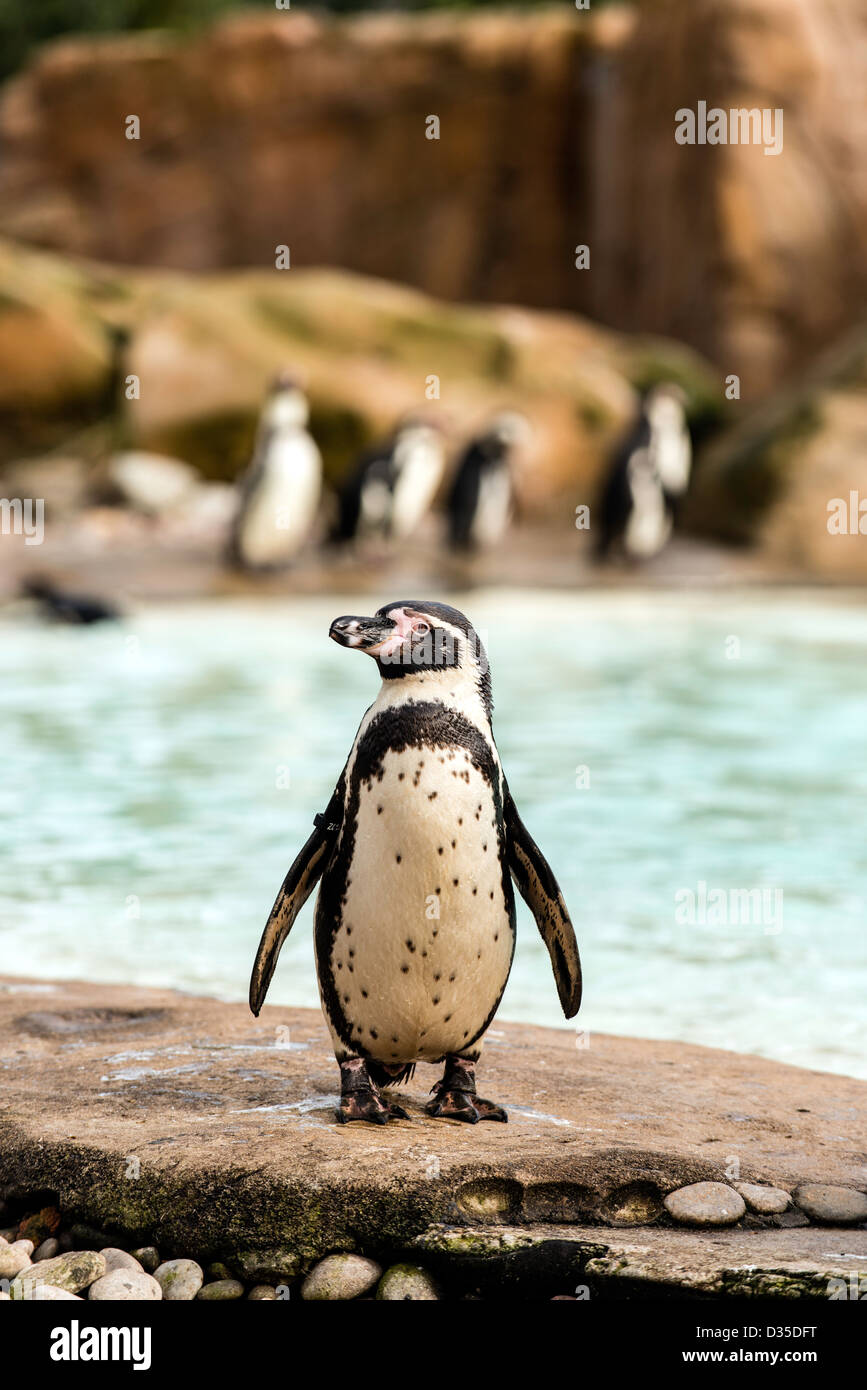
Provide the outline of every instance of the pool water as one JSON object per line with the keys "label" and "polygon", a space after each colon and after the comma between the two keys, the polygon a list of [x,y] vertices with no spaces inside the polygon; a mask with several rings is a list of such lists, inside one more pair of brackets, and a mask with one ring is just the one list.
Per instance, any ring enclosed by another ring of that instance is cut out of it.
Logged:
{"label": "pool water", "polygon": [[[596,1031],[706,1043],[827,1070],[867,1076],[863,1044],[867,970],[865,919],[867,758],[864,680],[867,606],[854,594],[757,590],[723,593],[600,592],[579,594],[489,591],[456,600],[483,633],[493,671],[496,737],[517,807],[557,873],[576,926],[585,970],[585,1003],[577,1020],[563,1021],[546,953],[527,909],[520,903],[517,957],[499,1017],[581,1029],[591,1042]],[[77,631],[6,618],[0,652],[5,775],[0,786],[0,836],[5,854],[0,899],[0,972],[151,984],[244,999],[257,940],[283,875],[334,787],[361,715],[378,688],[374,663],[326,638],[331,617],[378,606],[357,598],[235,601],[147,609],[120,626]],[[271,1003],[317,1005],[309,903],[285,946],[269,996]]]}

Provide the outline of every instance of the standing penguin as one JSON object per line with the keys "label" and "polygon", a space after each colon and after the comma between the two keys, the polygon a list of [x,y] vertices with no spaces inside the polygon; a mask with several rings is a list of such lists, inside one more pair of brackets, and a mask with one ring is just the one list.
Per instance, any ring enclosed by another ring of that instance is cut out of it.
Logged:
{"label": "standing penguin", "polygon": [[527,421],[516,412],[505,412],[494,418],[487,430],[472,440],[459,462],[447,502],[450,541],[453,547],[466,550],[492,546],[502,538],[510,519],[513,502],[511,456],[514,449],[525,440],[529,432]]}
{"label": "standing penguin", "polygon": [[643,399],[634,425],[616,450],[597,505],[598,524],[596,554],[601,560],[618,550],[629,560],[638,561],[650,559],[661,552],[671,536],[677,503],[688,487],[691,465],[691,442],[685,414],[683,393],[676,385],[664,384],[652,389]]}
{"label": "standing penguin", "polygon": [[339,517],[334,539],[347,541],[371,534],[403,539],[413,532],[431,505],[442,478],[445,464],[445,452],[441,432],[427,421],[411,418],[402,423],[388,442],[361,457],[341,491]]}
{"label": "standing penguin", "polygon": [[515,942],[515,907],[511,877],[532,910],[550,955],[563,1012],[570,1018],[578,1011],[581,995],[580,959],[570,918],[551,869],[521,821],[503,774],[491,727],[491,686],[484,649],[465,615],[445,604],[414,600],[388,604],[371,617],[338,617],[328,633],[341,646],[358,648],[374,658],[383,681],[379,694],[364,716],[334,794],[285,879],[260,942],[250,983],[250,1007],[259,1014],[283,943],[297,915],[321,876],[314,930],[319,991],[341,1073],[340,1121],[408,1118],[405,1111],[380,1093],[380,1087],[410,1079],[417,1061],[446,1064],[426,1110],[429,1115],[466,1121],[507,1120],[506,1111],[476,1094],[474,1068],[509,977]]}
{"label": "standing penguin", "polygon": [[287,564],[294,558],[310,534],[316,518],[322,488],[322,460],[318,449],[307,429],[309,410],[305,395],[294,379],[284,373],[275,381],[260,418],[252,462],[241,483],[239,503],[230,538],[230,562],[244,569],[273,569]]}

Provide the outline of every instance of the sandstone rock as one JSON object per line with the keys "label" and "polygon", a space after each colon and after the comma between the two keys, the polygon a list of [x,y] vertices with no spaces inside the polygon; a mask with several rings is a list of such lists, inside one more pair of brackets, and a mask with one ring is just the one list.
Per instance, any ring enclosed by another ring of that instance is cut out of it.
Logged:
{"label": "sandstone rock", "polygon": [[837,1185],[812,1183],[799,1186],[794,1193],[794,1199],[798,1207],[814,1221],[828,1224],[851,1225],[867,1221],[867,1195],[856,1189]]}
{"label": "sandstone rock", "polygon": [[10,1248],[15,1251],[23,1254],[29,1257],[34,1253],[34,1242],[29,1239],[20,1239],[20,1238],[10,1243]]}
{"label": "sandstone rock", "polygon": [[88,1299],[96,1301],[159,1301],[165,1296],[161,1287],[154,1276],[127,1268],[116,1268],[92,1284],[88,1291]]}
{"label": "sandstone rock", "polygon": [[746,1211],[746,1205],[740,1194],[726,1184],[715,1182],[700,1182],[679,1189],[667,1195],[664,1200],[664,1207],[678,1223],[694,1226],[725,1226],[732,1225],[743,1217]]}
{"label": "sandstone rock", "polygon": [[382,1268],[372,1260],[353,1254],[335,1254],[327,1257],[314,1266],[302,1284],[301,1297],[305,1300],[347,1300],[357,1298],[374,1288],[382,1276]]}
{"label": "sandstone rock", "polygon": [[202,1285],[195,1298],[204,1301],[227,1301],[241,1299],[244,1294],[244,1285],[238,1280],[227,1278]]}
{"label": "sandstone rock", "polygon": [[39,1284],[34,1287],[31,1297],[33,1301],[83,1301],[81,1295],[73,1293],[57,1286]]}
{"label": "sandstone rock", "polygon": [[397,1264],[389,1268],[382,1277],[376,1290],[376,1299],[387,1301],[435,1301],[439,1299],[437,1287],[430,1275],[421,1267],[409,1264]]}
{"label": "sandstone rock", "polygon": [[105,1274],[106,1266],[104,1257],[95,1251],[71,1251],[27,1268],[16,1278],[12,1287],[13,1298],[28,1299],[37,1285],[49,1285],[62,1288],[69,1292],[77,1293],[88,1287]]}
{"label": "sandstone rock", "polygon": [[140,1247],[132,1252],[133,1256],[144,1270],[149,1273],[153,1273],[160,1263],[159,1252],[154,1246]]}
{"label": "sandstone rock", "polygon": [[764,1215],[770,1215],[781,1214],[787,1210],[791,1201],[789,1193],[782,1189],[774,1187],[744,1182],[735,1182],[731,1185],[740,1193],[750,1211]]}
{"label": "sandstone rock", "polygon": [[260,1284],[253,1287],[247,1296],[249,1301],[277,1301],[277,1291],[272,1285]]}
{"label": "sandstone rock", "polygon": [[193,1260],[185,1259],[174,1259],[163,1263],[156,1269],[153,1276],[161,1287],[163,1298],[168,1301],[192,1301],[202,1286],[204,1275],[201,1266]]}
{"label": "sandstone rock", "polygon": [[106,1247],[101,1252],[106,1262],[106,1274],[118,1269],[126,1269],[138,1272],[144,1272],[144,1268],[140,1261],[122,1249],[111,1247]]}

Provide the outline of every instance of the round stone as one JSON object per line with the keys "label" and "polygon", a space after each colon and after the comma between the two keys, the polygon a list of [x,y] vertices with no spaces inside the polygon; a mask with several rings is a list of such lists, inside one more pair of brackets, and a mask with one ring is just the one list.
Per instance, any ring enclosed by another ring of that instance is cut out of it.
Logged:
{"label": "round stone", "polygon": [[201,1266],[192,1260],[182,1258],[167,1261],[158,1266],[153,1275],[162,1289],[163,1297],[166,1301],[191,1301],[195,1299],[204,1281],[204,1275]]}
{"label": "round stone", "polygon": [[49,1237],[40,1244],[35,1250],[32,1258],[34,1263],[52,1258],[60,1252],[60,1245],[59,1240],[53,1237]]}
{"label": "round stone", "polygon": [[198,1300],[211,1301],[228,1301],[242,1298],[244,1293],[244,1287],[241,1282],[232,1278],[225,1278],[203,1285],[196,1296]]}
{"label": "round stone", "polygon": [[274,1286],[263,1284],[253,1286],[248,1295],[248,1301],[277,1301],[277,1294]]}
{"label": "round stone", "polygon": [[361,1296],[374,1288],[382,1276],[382,1269],[377,1263],[360,1255],[350,1254],[336,1254],[325,1258],[315,1265],[303,1282],[300,1296],[305,1300],[350,1300]]}
{"label": "round stone", "polygon": [[10,1245],[5,1245],[0,1248],[0,1278],[13,1278],[23,1270],[31,1266],[30,1255]]}
{"label": "round stone", "polygon": [[40,1284],[35,1286],[31,1295],[32,1301],[83,1301],[80,1295],[56,1286],[45,1284]]}
{"label": "round stone", "polygon": [[19,1250],[28,1255],[28,1257],[32,1256],[34,1251],[34,1242],[29,1239],[19,1239],[11,1243],[11,1248]]}
{"label": "round stone", "polygon": [[850,1225],[867,1221],[867,1196],[859,1190],[841,1185],[819,1184],[803,1184],[796,1189],[794,1199],[798,1207],[814,1221],[829,1224]]}
{"label": "round stone", "polygon": [[106,1247],[100,1252],[106,1260],[106,1272],[109,1273],[117,1269],[127,1269],[136,1272],[145,1272],[142,1265],[136,1258],[120,1248]]}
{"label": "round stone", "polygon": [[94,1250],[66,1252],[24,1269],[17,1278],[12,1290],[14,1299],[31,1299],[34,1295],[33,1291],[39,1284],[62,1288],[69,1292],[79,1293],[105,1275],[106,1267],[104,1257]]}
{"label": "round stone", "polygon": [[435,1301],[440,1298],[436,1285],[427,1272],[420,1267],[408,1264],[396,1264],[387,1270],[380,1281],[376,1293],[376,1300],[395,1301]]}
{"label": "round stone", "polygon": [[741,1195],[731,1187],[723,1183],[707,1181],[692,1184],[676,1190],[664,1198],[664,1207],[679,1224],[714,1227],[732,1225],[743,1217],[746,1211],[745,1203]]}
{"label": "round stone", "polygon": [[154,1277],[142,1271],[137,1271],[124,1268],[117,1268],[96,1281],[90,1287],[88,1295],[89,1299],[97,1301],[160,1301],[163,1296],[162,1289]]}
{"label": "round stone", "polygon": [[148,1247],[142,1247],[132,1252],[132,1256],[137,1260],[142,1268],[149,1273],[153,1273],[160,1264],[160,1260],[158,1251],[155,1247],[152,1246]]}
{"label": "round stone", "polygon": [[749,1210],[755,1213],[764,1215],[781,1214],[788,1209],[791,1199],[788,1192],[776,1187],[744,1182],[738,1182],[733,1185],[743,1198]]}

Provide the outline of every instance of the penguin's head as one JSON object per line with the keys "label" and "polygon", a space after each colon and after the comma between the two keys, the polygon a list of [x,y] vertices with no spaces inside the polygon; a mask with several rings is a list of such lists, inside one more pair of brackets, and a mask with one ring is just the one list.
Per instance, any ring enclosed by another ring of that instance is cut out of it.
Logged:
{"label": "penguin's head", "polygon": [[681,428],[685,420],[687,399],[686,394],[680,386],[672,382],[663,382],[651,388],[646,394],[643,405],[644,411],[651,424],[660,429],[670,428],[675,429]]}
{"label": "penguin's head", "polygon": [[263,411],[263,420],[270,428],[281,429],[302,429],[307,425],[309,417],[309,407],[302,383],[298,377],[287,371],[283,371],[274,378]]}
{"label": "penguin's head", "polygon": [[421,683],[444,682],[451,687],[470,687],[478,694],[487,713],[492,709],[489,667],[485,651],[478,634],[464,614],[449,605],[423,600],[406,600],[386,604],[371,617],[351,616],[338,617],[331,625],[329,636],[341,645],[360,649],[375,659],[383,679],[415,679]]}

